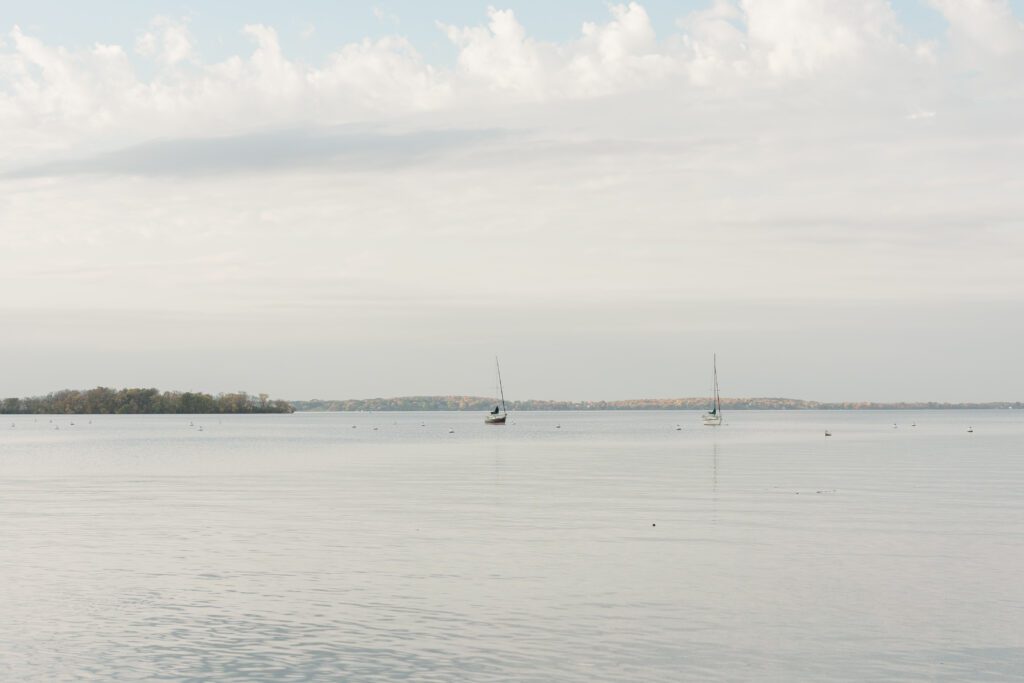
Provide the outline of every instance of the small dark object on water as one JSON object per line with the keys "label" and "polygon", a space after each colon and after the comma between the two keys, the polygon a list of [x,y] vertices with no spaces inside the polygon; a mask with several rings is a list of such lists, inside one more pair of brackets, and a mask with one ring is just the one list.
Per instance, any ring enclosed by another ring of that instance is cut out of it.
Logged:
{"label": "small dark object on water", "polygon": [[656,523],[652,523],[652,527],[655,527],[656,525]]}

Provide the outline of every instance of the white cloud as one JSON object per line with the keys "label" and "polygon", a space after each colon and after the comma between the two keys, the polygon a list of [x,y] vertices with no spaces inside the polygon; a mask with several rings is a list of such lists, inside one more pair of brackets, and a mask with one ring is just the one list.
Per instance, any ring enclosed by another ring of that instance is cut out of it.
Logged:
{"label": "white cloud", "polygon": [[602,26],[589,22],[585,23],[582,30],[586,41],[592,42],[603,62],[610,63],[623,61],[631,56],[651,54],[657,50],[654,30],[644,9],[636,3],[610,7],[613,18],[609,23]]}
{"label": "white cloud", "polygon": [[691,79],[696,84],[704,86],[726,79],[749,76],[752,68],[749,42],[744,23],[745,16],[732,0],[715,0],[711,7],[691,13],[678,22],[683,32],[681,39],[689,54],[686,66]]}
{"label": "white cloud", "polygon": [[647,87],[676,75],[681,66],[676,56],[668,54],[657,42],[654,29],[646,12],[638,3],[611,7],[612,20],[605,24],[585,23],[582,30],[583,38],[573,46],[573,54],[569,57],[568,92],[583,94],[604,94],[624,89]]}
{"label": "white cloud", "polygon": [[151,30],[139,36],[136,42],[136,51],[141,55],[154,58],[165,65],[172,66],[195,58],[192,40],[186,23],[175,21],[166,17],[158,17],[151,24]]}
{"label": "white cloud", "polygon": [[449,75],[425,63],[410,43],[401,37],[387,37],[375,41],[367,40],[347,45],[331,55],[323,68],[310,72],[307,76],[309,84],[323,110],[323,118],[329,121],[348,121],[361,118],[378,118],[389,114],[442,109],[452,102],[452,79]]}
{"label": "white cloud", "polygon": [[800,76],[818,71],[833,63],[846,63],[863,58],[874,50],[884,50],[898,42],[899,28],[894,14],[887,0],[864,0],[857,2],[836,2],[832,0],[741,0],[748,28],[747,35],[755,55],[764,59],[769,71],[776,76]]}
{"label": "white cloud", "polygon": [[529,38],[511,10],[489,10],[488,26],[458,27],[441,25],[450,39],[459,49],[457,74],[464,79],[462,90],[468,94],[481,90],[505,96],[518,101],[541,101],[571,97],[599,96],[649,87],[674,75],[680,70],[679,62],[657,43],[654,30],[646,11],[637,3],[610,6],[610,20],[603,24],[587,22],[582,25],[579,38],[561,45],[544,43]]}
{"label": "white cloud", "polygon": [[492,8],[488,10],[489,20],[487,27],[458,28],[453,26],[442,26],[450,40],[459,47],[458,71],[473,84],[480,84],[487,89],[507,92],[538,98],[545,94],[544,80],[547,70],[543,53],[547,48],[527,38],[524,28],[519,24],[511,10],[497,10]]}
{"label": "white cloud", "polygon": [[[122,47],[105,45],[78,52],[50,46],[14,27],[11,48],[0,50],[0,129],[20,142],[0,154],[15,158],[34,147],[71,149],[77,144],[101,145],[200,131],[216,134],[281,125],[388,120],[420,112],[459,112],[518,103],[541,103],[652,90],[674,93],[704,89],[709,97],[724,89],[735,94],[807,79],[848,83],[853,70],[865,71],[857,88],[873,89],[883,82],[917,76],[932,81],[944,67],[931,44],[905,44],[896,18],[885,0],[851,3],[838,0],[713,0],[707,8],[679,20],[680,33],[658,40],[647,13],[639,3],[612,5],[604,22],[584,22],[577,38],[558,44],[532,39],[510,10],[490,9],[485,26],[440,26],[459,51],[454,69],[428,64],[409,41],[397,36],[342,45],[319,66],[298,62],[285,55],[273,26],[249,25],[242,29],[252,42],[253,51],[213,63],[201,63],[186,21],[157,18],[136,44],[136,51],[158,63],[154,75],[141,77]],[[934,0],[951,22],[955,36],[964,36],[998,56],[1012,56],[1019,45],[1021,29],[1003,1],[972,0],[967,4]],[[925,102],[909,102],[908,109],[931,105]]]}
{"label": "white cloud", "polygon": [[1001,56],[1016,56],[1024,52],[1024,26],[1015,16],[1007,0],[930,0],[930,4],[943,14],[950,25],[950,32],[954,41],[976,55],[980,53]]}

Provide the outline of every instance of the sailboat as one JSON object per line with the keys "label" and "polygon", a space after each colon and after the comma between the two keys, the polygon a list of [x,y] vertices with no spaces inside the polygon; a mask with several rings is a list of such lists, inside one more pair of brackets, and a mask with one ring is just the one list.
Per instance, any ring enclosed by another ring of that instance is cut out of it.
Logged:
{"label": "sailboat", "polygon": [[716,356],[713,356],[713,393],[711,398],[712,404],[711,410],[702,416],[704,426],[717,426],[722,424],[722,415],[717,374],[717,361]]}
{"label": "sailboat", "polygon": [[506,423],[507,413],[500,373],[500,367],[497,357],[495,359],[499,394],[500,398],[500,405],[496,405],[492,411],[485,416],[485,424],[492,425],[503,425]]}

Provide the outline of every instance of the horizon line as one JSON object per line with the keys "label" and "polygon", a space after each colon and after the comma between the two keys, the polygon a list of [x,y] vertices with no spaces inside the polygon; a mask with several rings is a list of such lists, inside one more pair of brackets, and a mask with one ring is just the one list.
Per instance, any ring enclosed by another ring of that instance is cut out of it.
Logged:
{"label": "horizon line", "polygon": [[[768,402],[808,407],[829,406],[909,406],[932,407],[979,406],[1024,407],[1024,401],[1016,400],[957,401],[907,400],[882,401],[876,400],[839,400],[833,401],[795,398],[779,396],[721,397],[722,406]],[[286,399],[293,404],[330,404],[387,403],[405,401],[458,402],[487,404],[498,400],[492,397],[464,394],[412,394],[408,395],[337,399]],[[706,396],[689,396],[685,397],[608,399],[539,399],[535,398],[507,400],[507,404],[566,405],[587,405],[668,404],[704,404],[710,399]]]}

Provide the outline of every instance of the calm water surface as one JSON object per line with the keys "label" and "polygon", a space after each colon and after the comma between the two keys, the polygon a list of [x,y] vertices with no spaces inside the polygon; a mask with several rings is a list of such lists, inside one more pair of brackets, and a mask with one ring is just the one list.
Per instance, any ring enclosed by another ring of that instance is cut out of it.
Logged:
{"label": "calm water surface", "polygon": [[668,681],[673,680],[1022,680],[1024,670],[1024,411],[760,412],[731,412],[722,428],[703,428],[694,412],[518,413],[506,428],[483,426],[481,415],[445,413],[305,414],[286,416],[17,416],[0,423],[0,680]]}

